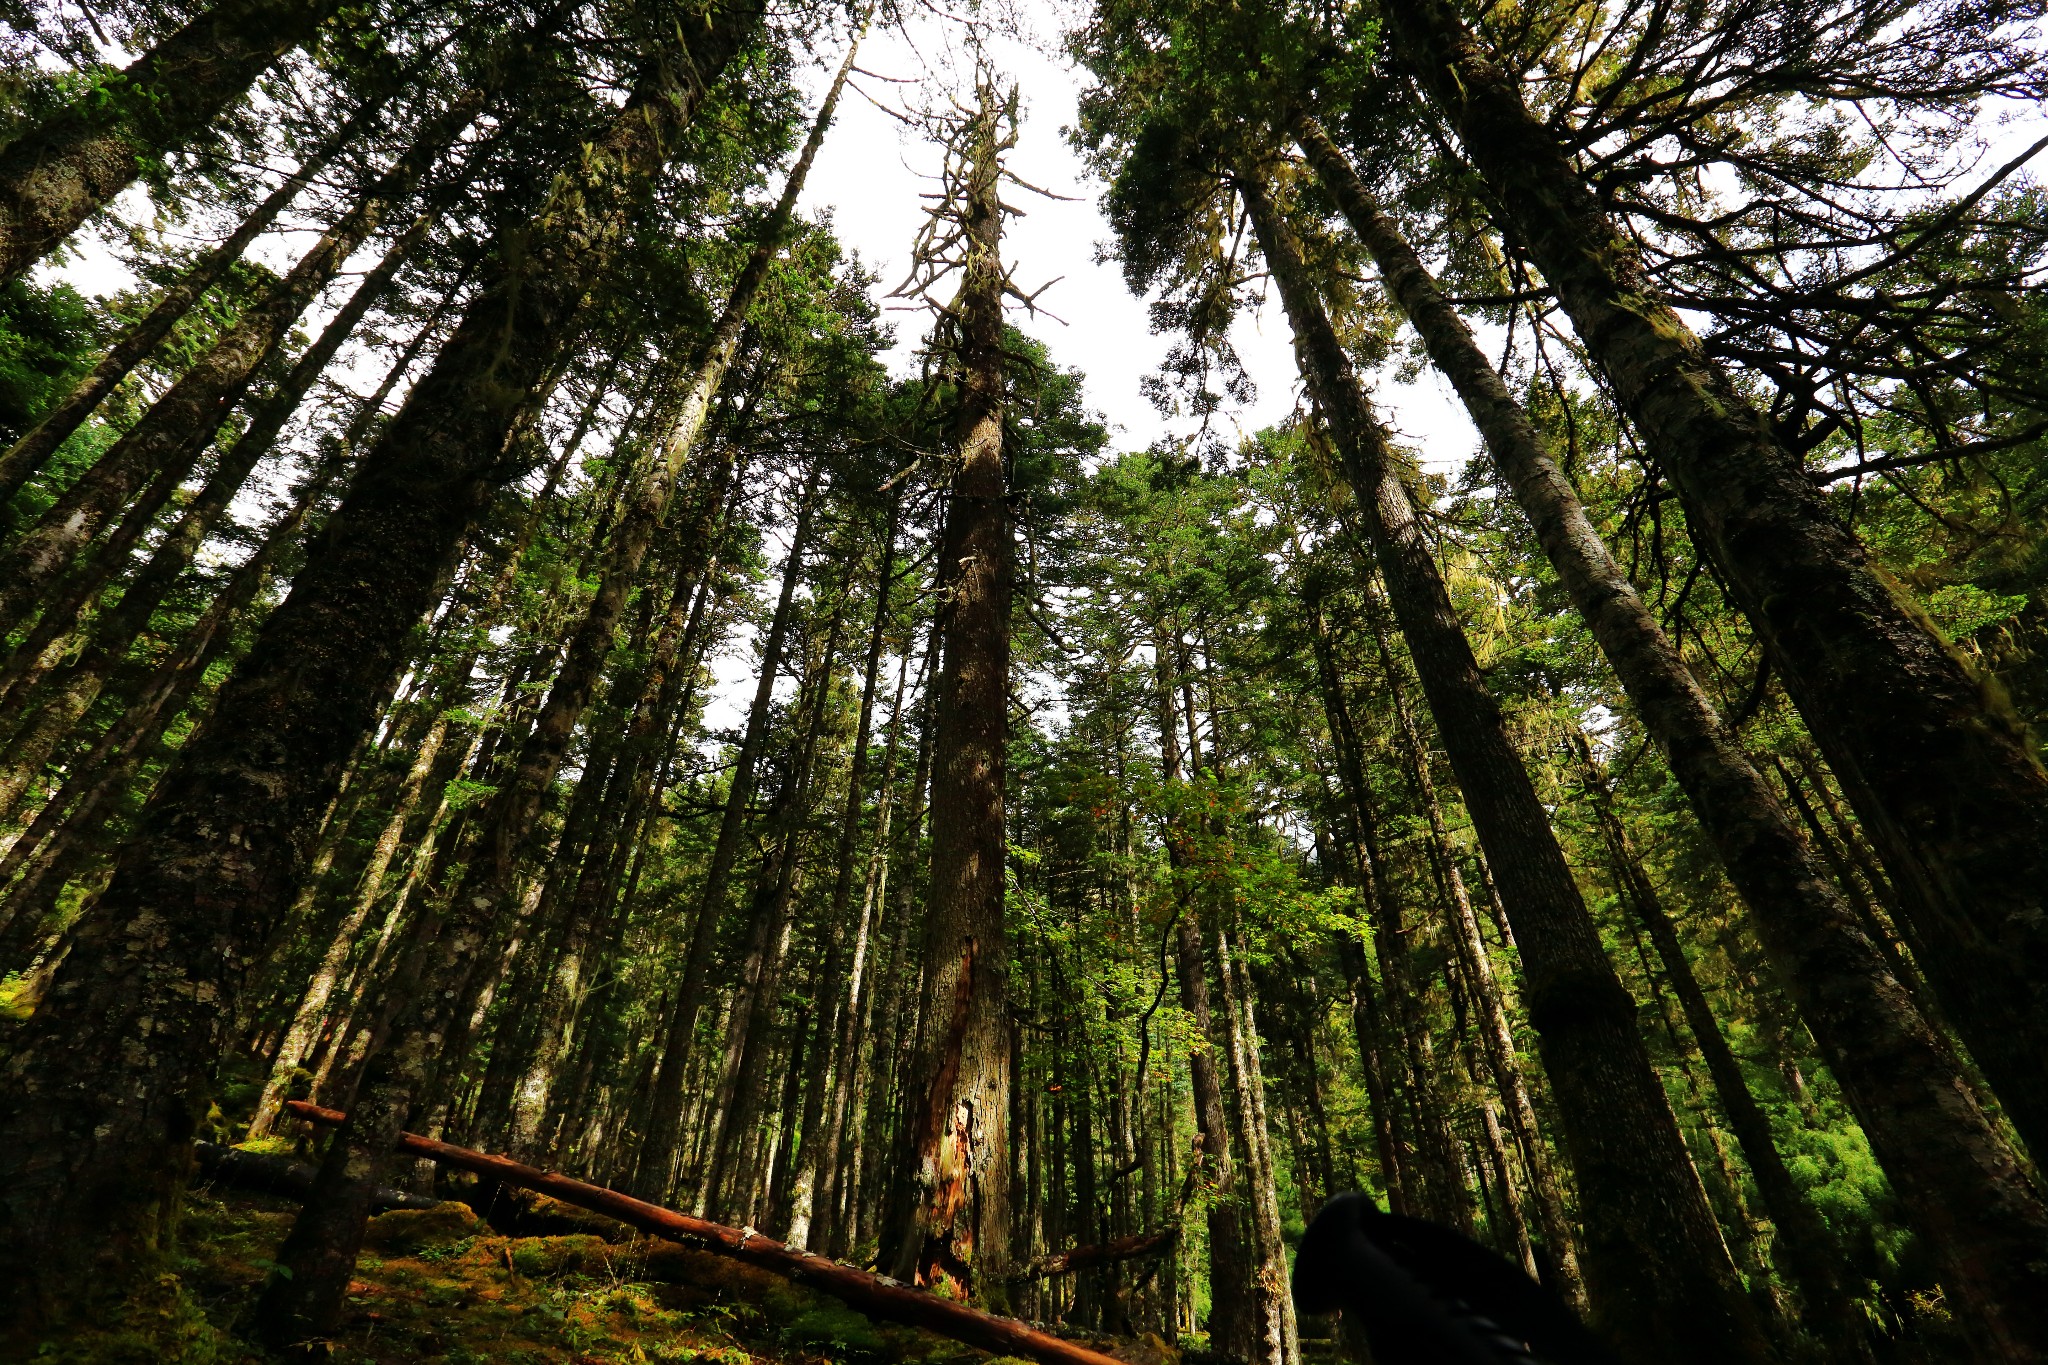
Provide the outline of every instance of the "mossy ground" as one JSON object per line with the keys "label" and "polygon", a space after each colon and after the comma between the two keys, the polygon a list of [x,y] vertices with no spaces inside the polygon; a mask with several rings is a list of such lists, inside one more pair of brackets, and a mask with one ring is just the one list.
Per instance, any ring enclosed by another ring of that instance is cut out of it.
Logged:
{"label": "mossy ground", "polygon": [[[982,1365],[987,1355],[930,1333],[873,1322],[836,1301],[768,1274],[698,1250],[646,1239],[612,1241],[594,1234],[520,1238],[498,1235],[456,1205],[439,1210],[385,1214],[375,1221],[351,1291],[350,1317],[326,1348],[330,1360],[358,1365],[438,1362],[459,1365],[610,1365],[614,1362],[702,1362],[711,1365]],[[262,1365],[267,1357],[235,1330],[260,1289],[297,1206],[282,1199],[230,1191],[195,1191],[189,1198],[181,1240],[165,1274],[106,1320],[38,1346],[31,1358],[57,1365]]]}

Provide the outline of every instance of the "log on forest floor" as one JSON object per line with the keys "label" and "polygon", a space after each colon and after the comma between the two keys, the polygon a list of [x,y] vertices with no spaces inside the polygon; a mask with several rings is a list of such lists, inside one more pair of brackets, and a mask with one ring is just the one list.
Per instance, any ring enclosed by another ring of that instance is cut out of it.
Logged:
{"label": "log on forest floor", "polygon": [[[201,1141],[194,1143],[197,1165],[202,1178],[207,1182],[302,1200],[312,1187],[318,1168],[312,1163],[277,1153],[257,1152]],[[379,1213],[395,1209],[432,1209],[439,1200],[388,1187],[377,1187],[371,1191],[371,1208]]]}
{"label": "log on forest floor", "polygon": [[[610,1190],[499,1157],[406,1133],[400,1136],[400,1151],[509,1185],[534,1190],[665,1239],[690,1242],[722,1255],[775,1273],[832,1296],[871,1317],[915,1326],[984,1350],[1036,1360],[1045,1365],[1125,1365],[1115,1357],[1076,1344],[1012,1319],[986,1313],[915,1287],[785,1245],[749,1229],[739,1229],[697,1218]],[[287,1101],[286,1109],[304,1121],[331,1126],[345,1122],[346,1114],[302,1101]]]}

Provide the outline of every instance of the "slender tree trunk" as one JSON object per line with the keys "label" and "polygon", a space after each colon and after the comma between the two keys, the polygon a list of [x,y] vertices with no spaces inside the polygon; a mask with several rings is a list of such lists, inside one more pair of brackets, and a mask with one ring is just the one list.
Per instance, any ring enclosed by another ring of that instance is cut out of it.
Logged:
{"label": "slender tree trunk", "polygon": [[93,83],[75,102],[19,134],[0,156],[0,283],[11,282],[63,241],[79,225],[134,180],[146,158],[173,151],[199,135],[283,54],[308,40],[340,6],[337,0],[219,0],[115,75]]}
{"label": "slender tree trunk", "polygon": [[23,620],[37,593],[155,473],[179,459],[196,459],[240,399],[260,366],[284,341],[299,314],[334,277],[398,202],[411,195],[420,181],[486,104],[487,92],[473,88],[428,122],[408,149],[274,286],[242,312],[235,324],[0,557],[0,626],[12,627]]}
{"label": "slender tree trunk", "polygon": [[764,639],[758,679],[746,730],[734,762],[725,806],[700,892],[679,981],[657,1041],[660,1058],[648,1123],[636,1161],[632,1187],[649,1199],[666,1196],[674,1165],[685,1093],[683,1083],[693,1048],[701,1008],[755,784],[757,766],[768,737],[773,687],[778,676],[810,534],[822,466],[814,463],[802,488],[776,610]]}
{"label": "slender tree trunk", "polygon": [[[115,578],[128,568],[135,550],[197,464],[205,448],[197,445],[182,450],[152,477],[123,512],[115,528],[43,593],[43,617],[50,621],[48,630],[39,619],[26,633],[7,661],[6,672],[14,679],[24,681],[42,677],[62,659],[65,633]],[[15,710],[20,693],[17,687],[4,698],[10,711]],[[14,715],[9,715],[3,733],[12,736]]]}
{"label": "slender tree trunk", "polygon": [[787,1244],[806,1246],[820,1171],[829,1152],[824,1120],[826,1097],[835,1087],[833,1067],[840,1057],[840,1038],[851,1033],[852,1013],[859,1000],[859,971],[863,967],[872,900],[867,901],[852,934],[843,933],[861,834],[875,694],[891,607],[899,499],[892,498],[876,577],[875,606],[864,669],[858,718],[836,853],[834,882],[821,928],[829,941],[819,997],[825,1008],[819,1019],[819,1039],[830,1040],[822,1066],[814,1065],[806,1086],[801,1145],[795,1156],[788,1216],[776,1221],[787,1230]]}
{"label": "slender tree trunk", "polygon": [[0,456],[0,510],[31,479],[125,377],[143,360],[313,179],[339,154],[352,147],[382,112],[392,95],[407,87],[446,46],[441,43],[393,79],[387,79],[268,196],[221,243],[205,252],[156,298],[148,314],[124,331],[90,372],[40,418],[35,425]]}
{"label": "slender tree trunk", "polygon": [[399,792],[357,886],[354,902],[307,983],[248,1128],[249,1139],[266,1136],[279,1115],[292,1077],[306,1059],[328,1003],[364,928],[382,898],[385,878],[405,832],[412,821],[448,733],[450,716],[443,710],[420,741]]}
{"label": "slender tree trunk", "polygon": [[[75,775],[49,802],[0,861],[1,882],[41,849],[41,859],[10,890],[0,921],[0,963],[12,963],[73,875],[77,853],[103,826],[102,808],[126,788],[142,765],[163,747],[164,733],[202,690],[208,672],[234,645],[234,626],[270,583],[284,553],[296,545],[304,521],[327,491],[341,464],[333,461],[300,492],[293,508],[271,528],[262,547],[234,571],[224,587],[137,691],[124,712],[73,770]],[[88,916],[100,913],[97,903],[84,912]]]}
{"label": "slender tree trunk", "polygon": [[[1815,484],[1673,311],[1646,286],[1640,261],[1546,128],[1523,105],[1516,81],[1491,61],[1445,0],[1391,0],[1385,8],[1397,49],[1456,127],[1473,158],[1686,508],[1688,528],[1719,569],[1887,863],[1931,952],[1921,966],[2036,1159],[2048,1152],[2048,1087],[2039,1083],[2048,1050],[2048,773],[1995,681],[1978,673],[1847,530]],[[2048,1352],[2048,1308],[2029,1327],[1986,1322],[1988,1338],[2009,1338],[2008,1351]],[[1998,1292],[2048,1305],[2036,1281]]]}
{"label": "slender tree trunk", "polygon": [[1521,759],[1508,739],[1498,703],[1488,691],[1451,603],[1394,455],[1306,274],[1300,244],[1273,204],[1263,179],[1246,175],[1237,184],[1295,332],[1303,373],[1334,434],[1393,603],[1481,842],[1488,849],[1522,954],[1528,1009],[1557,1098],[1586,1223],[1581,1262],[1596,1316],[1626,1350],[1679,1362],[1761,1361],[1770,1354],[1751,1306],[1745,1299],[1636,1026],[1634,1004],[1614,973]]}
{"label": "slender tree trunk", "polygon": [[1838,1269],[1838,1257],[1817,1212],[1798,1189],[1772,1139],[1769,1122],[1754,1097],[1684,951],[1676,927],[1636,855],[1614,805],[1612,795],[1582,735],[1574,734],[1569,742],[1584,776],[1586,789],[1624,899],[1648,936],[1706,1067],[1767,1212],[1776,1225],[1785,1268],[1805,1296],[1817,1324],[1833,1335],[1846,1331],[1853,1321]]}
{"label": "slender tree trunk", "polygon": [[[1176,918],[1174,945],[1177,983],[1183,1006],[1193,1022],[1197,1045],[1187,1058],[1194,1113],[1200,1141],[1200,1158],[1210,1167],[1207,1221],[1210,1279],[1210,1349],[1230,1361],[1252,1361],[1258,1340],[1253,1278],[1255,1271],[1247,1231],[1237,1165],[1232,1152],[1231,1131],[1216,1059],[1217,1026],[1213,1015],[1202,935],[1194,905],[1182,905]],[[1163,776],[1169,784],[1185,781],[1171,661],[1177,651],[1163,632],[1154,638]],[[1168,858],[1177,871],[1184,861],[1181,840],[1169,830]]]}
{"label": "slender tree trunk", "polygon": [[1585,1293],[1578,1266],[1574,1237],[1518,1059],[1504,996],[1494,975],[1468,890],[1459,869],[1425,748],[1397,666],[1375,612],[1374,629],[1395,716],[1419,798],[1424,811],[1449,904],[1447,918],[1457,959],[1469,980],[1480,1012],[1490,1068],[1509,1110],[1530,1173],[1546,1246],[1561,1294],[1572,1303],[1583,1306]]}
{"label": "slender tree trunk", "polygon": [[[123,1282],[149,1253],[182,1181],[192,1132],[208,1109],[212,1065],[236,1012],[241,979],[289,897],[309,836],[398,667],[409,635],[493,484],[522,399],[551,368],[586,292],[609,264],[635,187],[658,170],[725,64],[754,28],[759,9],[743,0],[712,10],[693,38],[692,62],[651,68],[613,120],[563,169],[556,208],[521,234],[523,250],[496,253],[488,281],[434,365],[364,459],[346,499],[309,550],[307,563],[139,823],[87,932],[73,947],[37,1014],[18,1030],[0,1089],[0,1214],[11,1232],[0,1247],[0,1299],[15,1318],[52,1311],[82,1284]],[[338,1247],[329,1267],[344,1279],[355,1253]],[[395,1130],[402,1114],[367,1116]]]}
{"label": "slender tree trunk", "polygon": [[951,309],[957,328],[958,395],[950,439],[961,460],[953,476],[938,557],[948,596],[936,693],[932,804],[932,879],[924,946],[923,1040],[911,1077],[910,1140],[915,1156],[916,1209],[909,1234],[892,1255],[897,1278],[949,1290],[1000,1311],[1006,1302],[1009,1219],[1007,988],[1010,949],[1004,922],[1006,749],[1008,730],[1013,558],[1003,447],[1004,389],[1001,153],[1015,138],[999,128],[1006,109],[985,78],[965,135],[967,175],[958,207],[965,251],[960,288]]}
{"label": "slender tree trunk", "polygon": [[[2016,1158],[1971,1101],[1967,1085],[1885,959],[1711,704],[1598,535],[1573,489],[1416,255],[1318,126],[1298,118],[1296,134],[1439,365],[1457,388],[1552,562],[1685,790],[1775,960],[1793,985],[1803,1013],[1916,1226],[1941,1256],[1950,1287],[1973,1302],[1972,1317],[1993,1325],[2048,1301],[2048,1286],[2026,1268],[2038,1262],[2020,1249],[2048,1243],[2048,1224]],[[1784,1224],[1796,1276],[1820,1317],[1842,1323],[1848,1310],[1831,1261],[1800,1228]],[[1774,1209],[1787,1192],[1765,1193]]]}
{"label": "slender tree trunk", "polygon": [[299,403],[423,237],[432,220],[423,216],[387,253],[271,397],[259,407],[249,427],[218,462],[211,476],[112,608],[94,623],[86,653],[54,678],[28,720],[9,742],[6,761],[0,765],[0,821],[7,817],[56,747],[97,697],[191,561]]}
{"label": "slender tree trunk", "polygon": [[[825,1129],[817,1160],[819,1192],[814,1202],[813,1226],[822,1224],[825,1253],[841,1258],[845,1253],[847,1220],[844,1210],[848,1173],[858,1167],[847,1159],[845,1141],[857,1094],[856,1062],[872,1032],[872,1011],[877,989],[871,943],[882,927],[878,924],[889,890],[891,828],[911,652],[906,641],[891,711],[890,732],[878,785],[879,795],[860,918],[856,929],[847,978],[847,999],[841,1012],[832,1065],[833,1086],[823,1118]],[[807,1245],[810,1235],[798,1241],[792,1225],[792,1245]]]}
{"label": "slender tree trunk", "polygon": [[[906,990],[905,969],[912,942],[917,867],[923,864],[921,854],[933,753],[933,689],[927,684],[919,700],[918,743],[905,821],[894,857],[901,870],[897,880],[891,953],[875,993],[877,1012],[891,1022],[886,1034],[874,1034],[870,1068],[874,1073],[864,1117],[860,1159],[842,1203],[848,1224],[842,1240],[847,1247],[858,1245],[864,1234],[879,1224],[886,1227],[903,1174],[902,1150],[892,1130],[902,1110],[899,1081],[908,1039],[915,1036],[912,1019],[921,996],[921,982]],[[933,621],[924,674],[928,680],[941,645],[941,621]]]}
{"label": "slender tree trunk", "polygon": [[1424,1215],[1469,1232],[1471,1210],[1449,1121],[1448,1104],[1440,1082],[1423,994],[1412,966],[1406,908],[1402,904],[1383,845],[1378,806],[1366,781],[1362,750],[1335,663],[1333,644],[1321,624],[1318,606],[1318,643],[1327,710],[1335,729],[1344,783],[1349,790],[1367,875],[1373,943],[1389,1007],[1395,1042],[1406,1055],[1407,1089],[1413,1101],[1413,1151],[1404,1155],[1403,1169],[1414,1177],[1405,1195]]}
{"label": "slender tree trunk", "polygon": [[1240,943],[1232,943],[1232,934],[1219,926],[1215,937],[1218,971],[1224,987],[1224,1034],[1235,1096],[1239,1142],[1247,1156],[1246,1182],[1253,1252],[1253,1297],[1257,1324],[1255,1361],[1268,1365],[1297,1365],[1300,1355],[1282,1233],[1262,1067],[1249,980]]}
{"label": "slender tree trunk", "polygon": [[803,686],[798,713],[802,724],[786,783],[774,802],[769,825],[774,854],[763,867],[756,888],[730,1022],[722,1046],[725,1068],[721,1075],[722,1117],[711,1141],[710,1206],[714,1219],[751,1207],[755,1190],[747,1186],[745,1164],[740,1159],[740,1143],[753,1141],[766,1109],[773,1078],[766,1056],[774,1031],[784,968],[794,924],[795,890],[811,803],[811,782],[828,706],[843,622],[845,595],[839,595],[815,669]]}
{"label": "slender tree trunk", "polygon": [[[720,535],[733,464],[722,460],[683,531],[682,560],[666,617],[661,626],[645,676],[636,679],[640,691],[600,810],[592,827],[592,844],[574,884],[562,956],[542,1001],[528,1073],[522,1088],[526,1109],[533,1117],[559,1109],[555,1071],[584,993],[584,944],[605,934],[604,918],[625,913],[612,909],[618,894],[624,839],[638,829],[645,838],[644,817],[653,792],[658,755],[654,739],[666,730],[666,718],[692,690],[678,685],[683,671],[694,671],[708,596],[705,581],[715,567],[706,554]],[[514,1130],[514,1147],[538,1154],[539,1135],[522,1126]],[[636,865],[642,849],[634,847]]]}

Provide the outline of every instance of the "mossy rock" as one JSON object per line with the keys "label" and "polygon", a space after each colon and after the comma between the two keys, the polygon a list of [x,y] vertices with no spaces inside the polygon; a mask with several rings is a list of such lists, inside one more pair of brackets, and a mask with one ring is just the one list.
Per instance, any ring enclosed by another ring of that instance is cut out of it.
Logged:
{"label": "mossy rock", "polygon": [[612,1274],[615,1265],[625,1258],[598,1236],[589,1233],[564,1236],[514,1238],[506,1243],[504,1253],[517,1273],[530,1278],[557,1278],[570,1275],[602,1276]]}
{"label": "mossy rock", "polygon": [[371,1219],[366,1228],[364,1246],[393,1255],[413,1255],[433,1246],[444,1246],[477,1234],[480,1229],[479,1219],[467,1204],[446,1202],[429,1209],[388,1211]]}
{"label": "mossy rock", "polygon": [[780,1333],[785,1346],[804,1353],[822,1355],[833,1360],[876,1361],[894,1358],[888,1342],[870,1319],[842,1305],[830,1304],[812,1308],[787,1322]]}

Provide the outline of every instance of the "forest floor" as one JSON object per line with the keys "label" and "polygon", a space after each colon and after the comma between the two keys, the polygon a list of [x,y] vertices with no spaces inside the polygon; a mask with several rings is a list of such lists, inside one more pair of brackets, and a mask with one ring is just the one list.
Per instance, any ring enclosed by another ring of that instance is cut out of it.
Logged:
{"label": "forest floor", "polygon": [[[326,1348],[331,1361],[372,1365],[433,1362],[456,1365],[596,1365],[699,1362],[716,1365],[1018,1365],[924,1331],[874,1322],[834,1300],[768,1273],[696,1249],[657,1240],[581,1233],[545,1236],[499,1236],[464,1204],[450,1202],[429,1210],[395,1210],[374,1218],[350,1293],[350,1319]],[[53,1365],[259,1365],[269,1357],[236,1332],[268,1273],[298,1205],[274,1196],[200,1186],[188,1198],[180,1243],[153,1293],[130,1299],[116,1317],[40,1346],[32,1358]]]}

